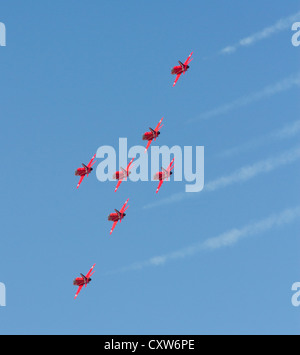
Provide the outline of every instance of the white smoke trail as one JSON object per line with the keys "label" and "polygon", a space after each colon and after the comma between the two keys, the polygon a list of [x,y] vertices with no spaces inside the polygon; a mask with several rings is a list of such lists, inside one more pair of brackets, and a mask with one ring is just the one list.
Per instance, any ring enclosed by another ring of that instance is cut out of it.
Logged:
{"label": "white smoke trail", "polygon": [[220,248],[234,245],[243,238],[261,234],[276,227],[281,227],[289,224],[300,218],[300,205],[298,207],[287,209],[278,214],[274,214],[266,218],[247,225],[241,228],[235,228],[219,235],[205,240],[205,241],[186,247],[176,251],[156,256],[153,257],[145,261],[135,263],[115,271],[107,272],[108,275],[117,273],[140,270],[146,267],[160,266],[165,264],[168,262],[186,258],[194,255],[206,250],[213,251]]}
{"label": "white smoke trail", "polygon": [[[293,163],[300,159],[300,147],[298,146],[290,150],[284,152],[278,156],[263,160],[250,165],[245,166],[237,170],[231,174],[220,177],[205,184],[203,191],[211,192],[228,186],[233,184],[240,183],[247,181],[261,174],[267,173],[286,165]],[[174,194],[167,198],[158,201],[151,204],[146,205],[142,208],[147,209],[182,201],[187,198],[198,197],[198,194],[194,193],[185,193],[184,192],[180,193]]]}
{"label": "white smoke trail", "polygon": [[229,158],[239,153],[250,150],[254,148],[257,148],[264,145],[276,140],[283,140],[292,137],[296,135],[300,132],[300,120],[291,123],[279,130],[274,131],[259,138],[254,139],[243,144],[226,150],[216,155],[220,158]]}
{"label": "white smoke trail", "polygon": [[258,175],[263,173],[267,173],[285,165],[290,164],[294,162],[300,158],[300,147],[299,147],[283,153],[277,157],[267,159],[263,161],[258,162],[252,165],[245,166],[231,174],[227,176],[222,177],[208,183],[205,187],[205,191],[214,191],[232,184],[237,183],[243,182],[253,178]]}
{"label": "white smoke trail", "polygon": [[270,85],[259,91],[251,94],[247,96],[242,97],[230,103],[228,103],[208,111],[201,114],[196,118],[189,120],[188,123],[190,123],[201,120],[206,120],[216,116],[224,114],[230,111],[253,103],[261,100],[267,98],[271,97],[277,94],[291,89],[296,86],[300,87],[300,72],[297,73],[286,78],[272,85]]}
{"label": "white smoke trail", "polygon": [[220,51],[220,54],[231,54],[235,52],[240,47],[244,47],[252,45],[260,41],[268,38],[275,34],[287,29],[290,29],[292,24],[296,21],[299,21],[300,15],[300,11],[288,17],[281,19],[271,26],[267,27],[260,31],[254,34],[242,39],[237,43],[233,45],[228,46],[224,48]]}

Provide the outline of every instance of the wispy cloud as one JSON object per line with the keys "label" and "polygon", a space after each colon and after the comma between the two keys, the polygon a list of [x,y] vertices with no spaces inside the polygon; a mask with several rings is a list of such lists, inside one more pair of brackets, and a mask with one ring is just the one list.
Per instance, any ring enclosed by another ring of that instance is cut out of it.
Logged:
{"label": "wispy cloud", "polygon": [[[212,192],[225,187],[235,184],[245,182],[261,174],[267,173],[284,166],[295,162],[300,159],[300,147],[298,146],[290,150],[285,151],[280,155],[263,160],[257,162],[251,165],[248,165],[241,168],[228,175],[225,175],[221,177],[211,181],[206,184],[202,192]],[[157,207],[164,205],[170,204],[181,201],[185,199],[198,197],[199,195],[195,193],[187,193],[183,192],[181,193],[174,194],[169,197],[144,206],[143,208],[146,209]]]}
{"label": "wispy cloud", "polygon": [[277,94],[291,89],[297,86],[300,87],[300,71],[274,84],[268,86],[259,91],[240,98],[234,101],[215,108],[211,110],[205,112],[201,114],[197,117],[188,121],[190,123],[201,120],[206,120],[219,115],[225,114],[230,111],[241,107],[246,106],[263,99],[271,97]]}
{"label": "wispy cloud", "polygon": [[267,27],[262,30],[240,40],[236,44],[227,46],[220,51],[220,54],[231,54],[235,52],[238,48],[253,45],[258,42],[266,39],[286,29],[290,29],[292,24],[296,21],[299,21],[300,11],[288,17],[281,19],[271,26]]}
{"label": "wispy cloud", "polygon": [[108,274],[140,270],[146,267],[161,266],[168,262],[186,258],[207,250],[208,251],[213,251],[224,247],[233,246],[243,238],[254,236],[265,232],[277,227],[281,227],[289,224],[300,218],[300,206],[293,208],[287,209],[277,214],[274,214],[266,218],[249,224],[240,228],[234,228],[215,237],[209,238],[202,242],[181,249],[173,252],[155,256],[145,261],[137,262],[121,269],[109,272]]}
{"label": "wispy cloud", "polygon": [[270,143],[277,140],[283,140],[292,137],[296,135],[300,132],[300,119],[291,123],[280,129],[260,137],[247,142],[239,146],[233,147],[223,151],[217,155],[220,158],[230,158],[235,155],[249,150],[255,148],[257,148]]}

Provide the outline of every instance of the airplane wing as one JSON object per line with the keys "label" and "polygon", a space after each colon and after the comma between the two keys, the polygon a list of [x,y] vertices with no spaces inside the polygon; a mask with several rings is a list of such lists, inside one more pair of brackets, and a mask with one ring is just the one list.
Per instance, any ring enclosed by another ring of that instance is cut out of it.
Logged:
{"label": "airplane wing", "polygon": [[184,64],[180,61],[178,61],[178,62],[182,69],[183,71],[185,69]]}
{"label": "airplane wing", "polygon": [[[164,117],[159,121],[159,122],[155,129],[153,130],[156,132],[157,132],[164,126],[162,125],[161,124],[161,123]],[[147,145],[145,149],[145,152],[147,152],[148,148],[149,148],[153,140],[154,139],[150,140],[149,140]],[[156,138],[155,139],[156,141]]]}
{"label": "airplane wing", "polygon": [[129,200],[128,198],[127,200],[124,204],[121,210],[120,209],[120,213],[121,213],[125,212],[128,208],[129,206],[125,209],[126,206]]}
{"label": "airplane wing", "polygon": [[116,226],[118,222],[119,221],[115,221],[113,224],[112,229],[111,227],[110,235],[111,235]]}
{"label": "airplane wing", "polygon": [[156,191],[157,194],[160,189],[164,180],[166,179],[168,180],[170,175],[171,169],[172,171],[174,167],[173,163],[175,159],[174,157],[173,159],[169,165],[167,169],[162,168],[162,170],[165,175],[162,180],[160,180],[158,187]]}
{"label": "airplane wing", "polygon": [[169,179],[171,171],[174,169],[175,163],[173,166],[173,163],[175,159],[174,157],[173,159],[167,168],[168,169],[162,169],[165,171],[166,175],[164,179],[166,178],[167,182]]}
{"label": "airplane wing", "polygon": [[80,285],[75,295],[74,299],[76,299],[81,291],[83,287],[83,284],[81,287]]}
{"label": "airplane wing", "polygon": [[79,182],[77,186],[77,190],[78,189],[82,182],[85,176],[86,175],[82,175],[80,178]]}
{"label": "airplane wing", "polygon": [[175,86],[181,75],[181,73],[177,75],[173,85],[173,88]]}
{"label": "airplane wing", "polygon": [[[95,154],[89,163],[87,167],[90,168],[97,162],[93,162],[96,156],[96,154]],[[87,178],[89,175],[90,174],[87,174]]]}
{"label": "airplane wing", "polygon": [[172,170],[173,170],[173,169],[175,165],[172,166],[173,163],[175,159],[174,157],[173,159],[166,170],[169,172]]}
{"label": "airplane wing", "polygon": [[[91,168],[95,163],[96,162],[93,162],[96,156],[96,154],[95,154],[87,166],[87,168]],[[77,190],[78,189],[82,182],[85,176],[84,174],[82,177],[81,175],[79,182],[77,186]],[[85,175],[88,176],[89,176],[89,174]],[[83,166],[85,166],[84,163]]]}
{"label": "airplane wing", "polygon": [[[124,178],[126,180],[127,180],[127,176],[126,176],[127,174],[128,175],[130,168],[131,165],[134,159],[133,157],[132,159],[128,165],[125,172],[124,168],[123,170],[126,175],[125,176]],[[120,178],[115,189],[115,193],[117,191],[119,187],[123,180],[123,177],[121,180]]]}
{"label": "airplane wing", "polygon": [[157,188],[156,192],[157,194],[160,189],[164,181],[162,180],[161,179]]}
{"label": "airplane wing", "polygon": [[161,128],[163,125],[161,125],[162,121],[164,117],[162,117],[155,129],[156,132],[158,132]]}
{"label": "airplane wing", "polygon": [[129,172],[130,168],[131,165],[135,158],[132,158],[132,159],[128,165],[127,168],[127,174]]}
{"label": "airplane wing", "polygon": [[192,52],[187,59],[184,64],[185,66],[189,64],[192,60],[191,57],[193,54],[193,52]]}
{"label": "airplane wing", "polygon": [[88,165],[89,169],[91,167],[96,163],[94,162],[93,162],[96,156],[96,153],[91,160]]}
{"label": "airplane wing", "polygon": [[115,191],[116,193],[118,189],[123,180],[120,179],[120,181],[119,179],[115,189]]}
{"label": "airplane wing", "polygon": [[94,272],[92,273],[93,270],[96,264],[94,264],[91,269],[90,269],[88,273],[88,274],[85,276],[88,280],[89,278]]}
{"label": "airplane wing", "polygon": [[152,138],[151,140],[149,140],[145,149],[145,151],[146,153],[149,148],[153,140]]}

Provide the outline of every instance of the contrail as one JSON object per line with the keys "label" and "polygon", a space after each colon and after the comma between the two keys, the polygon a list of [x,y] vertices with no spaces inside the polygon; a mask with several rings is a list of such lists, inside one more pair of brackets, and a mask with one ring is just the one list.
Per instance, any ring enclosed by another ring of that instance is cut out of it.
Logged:
{"label": "contrail", "polygon": [[222,49],[219,54],[231,54],[235,52],[238,48],[253,45],[260,41],[268,38],[275,34],[287,29],[290,29],[292,24],[296,21],[299,21],[300,12],[285,18],[279,20],[275,24],[264,29],[254,34],[242,39],[237,43],[233,45],[228,46]]}
{"label": "contrail", "polygon": [[220,158],[229,158],[239,153],[263,146],[276,140],[283,140],[292,137],[296,135],[300,132],[300,119],[287,125],[281,129],[277,130],[265,135],[247,142],[239,146],[234,147],[226,150],[216,155]]}
{"label": "contrail", "polygon": [[196,121],[205,120],[209,119],[216,116],[221,115],[238,108],[248,105],[266,98],[272,97],[276,94],[286,91],[296,86],[300,87],[300,72],[297,73],[286,78],[272,85],[266,87],[259,91],[240,98],[230,103],[228,103],[213,109],[205,112],[201,114],[196,118],[189,120],[188,123],[191,123]]}
{"label": "contrail", "polygon": [[153,257],[145,261],[135,263],[119,269],[115,271],[108,272],[107,275],[124,272],[140,270],[146,267],[161,266],[168,262],[186,258],[207,250],[208,251],[213,251],[225,247],[234,245],[243,238],[254,236],[272,229],[272,228],[285,226],[293,222],[300,217],[300,206],[287,209],[277,214],[274,214],[264,219],[257,221],[240,228],[234,228],[215,237],[209,238],[204,241],[181,249],[176,251],[156,256]]}
{"label": "contrail", "polygon": [[243,182],[251,179],[262,173],[267,173],[285,165],[290,164],[294,162],[300,158],[300,146],[295,149],[289,150],[274,158],[270,158],[256,163],[252,165],[245,166],[231,174],[227,176],[222,177],[208,183],[205,187],[205,191],[214,191],[232,184],[237,183]]}
{"label": "contrail", "polygon": [[[211,181],[205,184],[203,191],[212,192],[230,185],[247,181],[261,174],[267,173],[272,171],[283,166],[293,163],[300,159],[300,147],[298,146],[290,150],[284,152],[278,156],[259,161],[251,165],[245,166],[228,175],[226,175]],[[169,197],[150,204],[144,206],[143,209],[147,209],[160,206],[169,204],[181,201],[188,198],[198,197],[199,195],[195,193],[189,193],[183,192],[181,193],[174,194]]]}

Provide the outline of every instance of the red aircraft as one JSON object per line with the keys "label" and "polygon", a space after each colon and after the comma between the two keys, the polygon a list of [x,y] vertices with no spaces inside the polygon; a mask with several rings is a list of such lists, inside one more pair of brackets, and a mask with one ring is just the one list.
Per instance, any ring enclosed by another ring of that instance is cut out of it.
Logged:
{"label": "red aircraft", "polygon": [[96,264],[95,263],[85,277],[82,273],[81,275],[80,273],[81,277],[74,279],[73,284],[74,285],[79,287],[75,296],[74,299],[76,299],[83,287],[83,286],[87,287],[87,285],[93,280],[89,277],[91,276],[95,273],[93,272],[92,274],[92,271],[94,268]]}
{"label": "red aircraft", "polygon": [[160,124],[162,123],[163,117],[159,122],[155,129],[149,128],[150,130],[150,132],[147,132],[144,134],[142,139],[148,141],[147,147],[146,147],[145,151],[146,153],[153,140],[154,138],[155,142],[157,138],[160,134],[160,132],[159,130],[164,126]]}
{"label": "red aircraft", "polygon": [[127,204],[129,200],[128,198],[127,200],[120,211],[119,211],[115,209],[115,212],[117,213],[112,213],[108,216],[108,220],[114,222],[112,228],[110,232],[111,235],[113,231],[118,222],[122,220],[126,215],[124,212],[128,209],[129,206],[126,207]]}
{"label": "red aircraft", "polygon": [[128,176],[131,174],[130,169],[134,166],[130,167],[134,159],[135,158],[133,158],[128,165],[126,169],[123,169],[121,166],[121,171],[117,171],[113,176],[113,180],[114,179],[118,180],[117,187],[116,185],[115,191],[115,193],[118,189],[123,180],[125,180],[126,181]]}
{"label": "red aircraft", "polygon": [[162,168],[162,171],[155,174],[154,176],[154,180],[159,180],[159,184],[157,189],[156,192],[157,194],[161,187],[164,181],[164,180],[168,180],[171,175],[173,174],[172,171],[175,165],[172,166],[173,163],[175,158],[171,161],[171,162],[167,169]]}
{"label": "red aircraft", "polygon": [[189,56],[185,62],[185,63],[180,62],[182,61],[177,61],[179,62],[179,66],[176,66],[172,69],[171,74],[173,75],[177,75],[173,85],[173,87],[175,86],[177,82],[181,75],[186,73],[189,68],[189,64],[192,60],[191,57],[193,53],[193,51]]}
{"label": "red aircraft", "polygon": [[89,175],[93,170],[92,166],[96,163],[94,162],[93,162],[96,156],[96,154],[95,154],[87,166],[84,164],[81,165],[83,166],[82,168],[78,168],[75,172],[75,176],[80,176],[80,178],[79,182],[77,186],[77,190],[78,189],[84,178],[84,177]]}

